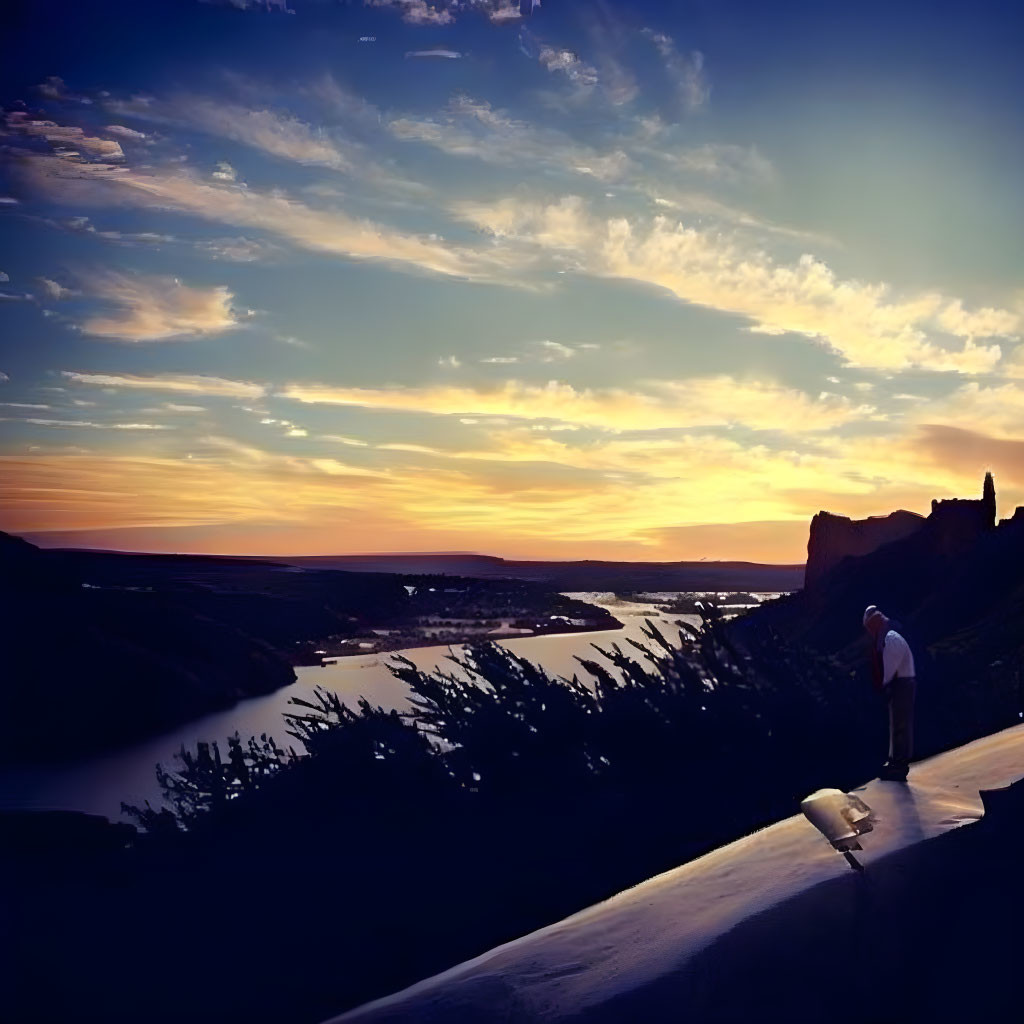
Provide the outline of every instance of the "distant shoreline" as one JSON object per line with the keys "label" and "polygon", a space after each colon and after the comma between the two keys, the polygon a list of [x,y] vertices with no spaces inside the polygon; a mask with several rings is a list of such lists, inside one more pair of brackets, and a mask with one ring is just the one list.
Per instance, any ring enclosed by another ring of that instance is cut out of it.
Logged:
{"label": "distant shoreline", "polygon": [[[324,655],[319,662],[297,662],[295,667],[326,667],[340,660],[363,656],[386,654],[406,650],[435,647],[450,647],[466,645],[475,642],[488,641],[499,642],[504,640],[525,639],[544,636],[610,632],[624,628],[625,624],[616,619],[607,626],[588,625],[579,627],[540,629],[521,632],[461,634],[452,638],[426,637],[415,638],[405,637],[400,638],[381,637],[381,644],[366,648],[357,647],[341,652]],[[351,642],[359,643],[358,637]]]}

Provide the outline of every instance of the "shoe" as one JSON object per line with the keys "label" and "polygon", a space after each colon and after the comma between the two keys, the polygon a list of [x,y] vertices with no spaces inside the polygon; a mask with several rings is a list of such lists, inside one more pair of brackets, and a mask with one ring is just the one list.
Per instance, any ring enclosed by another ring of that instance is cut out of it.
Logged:
{"label": "shoe", "polygon": [[908,766],[904,765],[887,762],[880,771],[878,778],[884,781],[906,782],[908,774]]}

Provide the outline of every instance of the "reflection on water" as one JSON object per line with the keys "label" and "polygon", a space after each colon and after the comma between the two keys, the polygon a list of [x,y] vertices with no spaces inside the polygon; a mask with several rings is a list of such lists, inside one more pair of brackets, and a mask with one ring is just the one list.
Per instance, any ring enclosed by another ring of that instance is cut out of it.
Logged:
{"label": "reflection on water", "polygon": [[[244,737],[268,733],[286,748],[290,742],[282,716],[291,697],[308,695],[317,684],[334,691],[352,705],[362,696],[387,709],[408,707],[408,688],[387,670],[387,655],[372,654],[341,659],[325,667],[297,667],[297,682],[270,695],[248,699],[227,710],[205,716],[171,732],[117,752],[68,765],[4,770],[0,775],[0,808],[23,807],[42,809],[68,809],[119,817],[121,801],[138,804],[148,799],[155,803],[161,798],[154,771],[156,763],[170,764],[181,745],[191,748],[200,740],[222,740],[237,731]],[[609,593],[574,593],[569,595],[607,608],[624,624],[622,629],[501,640],[504,647],[543,666],[549,673],[570,677],[581,669],[575,657],[596,657],[593,645],[625,644],[628,639],[643,641],[643,619],[650,618],[674,640],[679,632],[672,624],[677,618],[696,623],[698,617],[659,613],[652,604],[620,599]],[[447,645],[398,651],[426,670],[444,663],[451,650]],[[675,597],[675,593],[644,596],[665,600]]]}

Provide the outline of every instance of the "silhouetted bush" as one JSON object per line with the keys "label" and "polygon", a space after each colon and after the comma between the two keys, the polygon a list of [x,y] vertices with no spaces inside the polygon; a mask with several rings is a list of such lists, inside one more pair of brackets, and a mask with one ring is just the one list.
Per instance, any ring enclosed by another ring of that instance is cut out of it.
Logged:
{"label": "silhouetted bush", "polygon": [[[396,656],[391,669],[412,690],[411,712],[385,711],[362,699],[354,709],[324,689],[295,700],[283,726],[295,745],[285,748],[269,737],[228,739],[225,757],[216,743],[181,753],[174,768],[158,769],[166,808],[128,808],[148,833],[127,853],[98,916],[84,891],[83,921],[99,919],[96,958],[132,962],[140,935],[189,952],[181,983],[154,1006],[152,1020],[175,1020],[201,995],[207,1019],[311,1022],[397,988],[554,920],[794,811],[800,798],[820,786],[852,787],[873,774],[885,753],[885,717],[878,696],[833,659],[791,646],[766,626],[737,629],[708,604],[700,629],[687,627],[674,642],[648,620],[645,642],[596,648],[572,679],[561,679],[494,643],[472,644],[446,668],[427,672]],[[243,907],[256,922],[251,941],[237,922],[227,933],[196,926],[215,907]],[[992,696],[980,682],[957,699],[994,706],[976,719],[988,724],[1011,713],[1011,686]],[[962,730],[924,701],[921,712],[936,736]],[[140,961],[128,990],[147,991]],[[106,1020],[128,1018],[112,999]],[[73,959],[87,977],[89,959]],[[146,904],[143,922],[133,908]]]}

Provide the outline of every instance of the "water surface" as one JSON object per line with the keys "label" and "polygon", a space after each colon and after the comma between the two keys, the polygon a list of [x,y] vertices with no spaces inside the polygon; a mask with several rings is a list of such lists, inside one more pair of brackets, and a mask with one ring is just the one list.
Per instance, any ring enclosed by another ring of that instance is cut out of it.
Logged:
{"label": "water surface", "polygon": [[[389,672],[387,664],[393,653],[404,655],[424,670],[445,664],[447,655],[461,649],[438,646],[346,657],[324,667],[297,667],[297,682],[271,694],[243,700],[228,710],[213,713],[125,749],[68,764],[7,769],[0,773],[0,808],[66,809],[120,818],[122,801],[138,805],[148,799],[156,806],[161,795],[155,776],[156,763],[171,764],[180,747],[194,748],[198,741],[222,741],[237,731],[244,737],[267,733],[285,747],[296,742],[287,735],[283,713],[290,710],[288,702],[293,696],[309,696],[317,684],[336,693],[352,706],[362,696],[385,708],[408,708],[408,687]],[[624,625],[621,629],[501,639],[502,646],[541,665],[550,674],[568,676],[578,673],[588,681],[575,657],[598,658],[592,644],[627,646],[627,639],[643,641],[642,627],[645,616],[663,627],[674,641],[679,629],[671,624],[679,618],[696,623],[695,616],[661,615],[652,604],[618,600],[611,593],[575,593],[568,595],[606,608]],[[667,599],[675,594],[657,595]]]}

